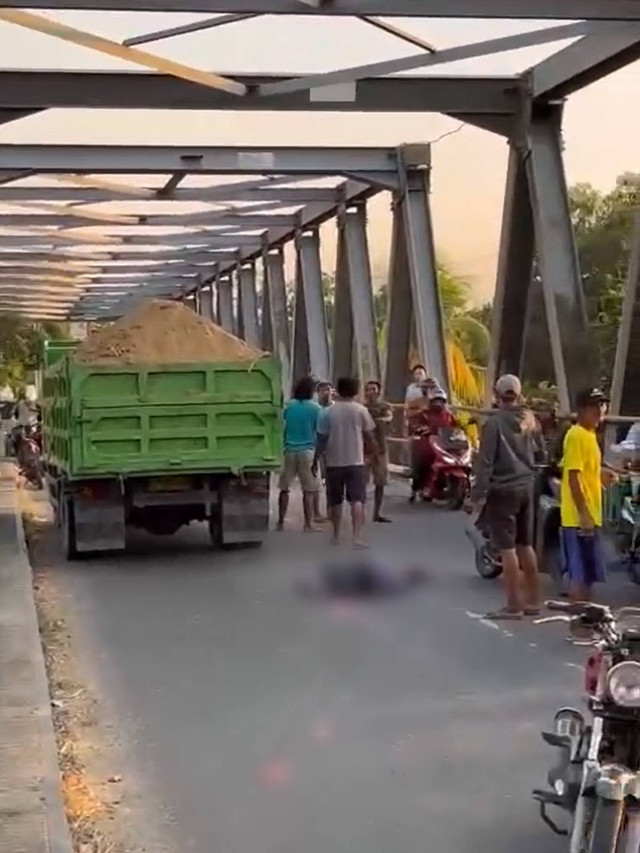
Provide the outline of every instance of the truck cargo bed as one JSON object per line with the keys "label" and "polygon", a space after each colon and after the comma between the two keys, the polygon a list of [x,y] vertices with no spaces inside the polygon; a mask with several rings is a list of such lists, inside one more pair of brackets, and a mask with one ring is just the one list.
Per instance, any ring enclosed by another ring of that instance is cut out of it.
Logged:
{"label": "truck cargo bed", "polygon": [[264,357],[253,363],[207,363],[183,365],[153,365],[91,366],[75,363],[66,357],[49,368],[43,382],[43,418],[44,452],[46,463],[73,479],[135,474],[164,474],[275,469],[280,465],[282,455],[281,386],[278,365],[271,357]]}

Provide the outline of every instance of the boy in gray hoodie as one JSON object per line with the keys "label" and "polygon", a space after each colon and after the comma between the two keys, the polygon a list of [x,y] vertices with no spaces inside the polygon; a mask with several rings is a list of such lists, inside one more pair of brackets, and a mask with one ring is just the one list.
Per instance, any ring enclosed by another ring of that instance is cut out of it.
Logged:
{"label": "boy in gray hoodie", "polygon": [[[476,465],[476,476],[471,498],[472,508],[478,514],[482,512],[489,528],[493,544],[500,551],[507,602],[506,607],[486,615],[493,619],[520,619],[525,615],[537,615],[539,611],[539,584],[537,560],[533,546],[534,536],[534,494],[535,462],[543,459],[544,451],[540,430],[534,415],[522,405],[522,389],[518,376],[504,375],[497,381],[495,389],[498,408],[488,418],[483,427]],[[521,587],[521,570],[524,582]]]}

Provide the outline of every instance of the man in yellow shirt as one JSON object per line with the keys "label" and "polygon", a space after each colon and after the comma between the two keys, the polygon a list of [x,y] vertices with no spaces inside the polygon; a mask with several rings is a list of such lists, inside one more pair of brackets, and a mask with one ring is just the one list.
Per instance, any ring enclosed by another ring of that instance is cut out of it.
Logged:
{"label": "man in yellow shirt", "polygon": [[606,407],[606,398],[599,389],[586,389],[577,396],[577,423],[569,429],[564,438],[563,449],[561,499],[561,538],[564,569],[569,579],[569,596],[572,601],[590,601],[593,583],[605,581],[605,568],[601,541],[602,513],[602,489],[604,476],[601,453],[597,437],[597,431]]}

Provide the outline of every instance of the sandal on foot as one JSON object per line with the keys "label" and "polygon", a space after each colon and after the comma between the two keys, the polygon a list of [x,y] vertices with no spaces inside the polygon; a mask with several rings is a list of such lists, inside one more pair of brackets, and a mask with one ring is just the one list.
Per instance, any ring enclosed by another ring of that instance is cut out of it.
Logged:
{"label": "sandal on foot", "polygon": [[509,620],[522,620],[524,613],[523,611],[517,611],[507,608],[502,608],[502,609],[485,614],[484,618],[492,621]]}

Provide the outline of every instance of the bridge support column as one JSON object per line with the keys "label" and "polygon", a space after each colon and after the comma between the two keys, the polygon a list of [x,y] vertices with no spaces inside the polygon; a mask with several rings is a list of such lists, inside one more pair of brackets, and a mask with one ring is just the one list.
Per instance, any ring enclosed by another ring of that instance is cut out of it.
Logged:
{"label": "bridge support column", "polygon": [[322,379],[330,376],[330,365],[325,313],[318,230],[300,232],[296,239],[297,257],[295,307],[294,313],[293,382],[310,372],[318,378]]}
{"label": "bridge support column", "polygon": [[411,288],[407,259],[404,223],[401,207],[400,197],[396,195],[393,200],[392,236],[388,285],[386,358],[384,370],[384,391],[386,399],[395,402],[403,402],[408,377],[410,346],[415,337],[415,326],[412,307]]}
{"label": "bridge support column", "polygon": [[404,238],[418,351],[430,375],[436,378],[448,392],[449,381],[442,312],[437,276],[437,271],[429,200],[430,184],[430,162],[427,156],[427,162],[418,168],[407,163],[405,150],[401,154],[400,171],[403,186],[400,198],[400,205],[404,227]]}
{"label": "bridge support column", "polygon": [[570,214],[561,145],[561,106],[548,105],[538,114],[534,114],[527,129],[528,148],[526,163],[538,258],[560,405],[564,411],[570,411],[579,388],[592,384],[595,378],[593,353],[591,347],[581,279]]}
{"label": "bridge support column", "polygon": [[202,311],[202,288],[199,284],[193,292],[193,303],[194,311],[200,315]]}
{"label": "bridge support column", "polygon": [[217,311],[218,321],[221,327],[230,333],[234,333],[233,304],[232,283],[230,275],[218,276],[216,281],[217,293]]}
{"label": "bridge support column", "polygon": [[260,297],[260,307],[258,324],[261,344],[262,349],[267,352],[273,352],[274,344],[271,317],[269,290],[269,284],[267,274],[266,250],[262,260],[262,285]]}
{"label": "bridge support column", "polygon": [[338,222],[337,253],[332,332],[332,353],[331,362],[332,378],[334,385],[339,377],[355,375],[356,370],[356,361],[354,357],[354,334],[352,308],[349,279],[346,238],[344,223]]}
{"label": "bridge support column", "polygon": [[239,310],[242,320],[243,337],[250,346],[259,347],[261,343],[258,326],[255,269],[254,264],[243,264],[238,271],[239,297]]}
{"label": "bridge support column", "polygon": [[522,153],[513,143],[510,148],[502,222],[496,286],[493,305],[492,330],[492,340],[486,382],[486,403],[490,402],[495,382],[499,375],[506,373],[520,374],[524,349],[527,311],[533,268],[534,240],[534,228],[526,170]]}
{"label": "bridge support column", "polygon": [[629,265],[628,283],[623,304],[621,325],[619,329],[611,392],[611,413],[617,415],[640,416],[640,212],[636,212],[634,223],[631,254]]}
{"label": "bridge support column", "polygon": [[215,321],[215,310],[214,287],[214,283],[210,282],[205,285],[203,285],[201,297],[201,312],[204,317],[212,321]]}
{"label": "bridge support column", "polygon": [[290,396],[292,379],[291,360],[291,347],[284,268],[284,257],[281,249],[265,251],[264,256],[264,276],[267,302],[263,306],[263,311],[269,316],[273,339],[273,345],[272,350],[279,360],[281,368],[283,389],[285,399]]}
{"label": "bridge support column", "polygon": [[233,333],[238,337],[244,340],[245,335],[244,330],[244,321],[242,301],[242,291],[240,285],[240,270],[238,266],[231,274],[232,290],[233,318]]}
{"label": "bridge support column", "polygon": [[[339,226],[344,233],[344,253],[346,260],[348,284],[347,300],[349,304],[352,331],[344,345],[352,348],[353,368],[363,383],[371,379],[380,379],[380,368],[373,298],[372,278],[366,229],[366,206],[362,204],[352,208],[348,208],[341,218]],[[338,317],[338,306],[336,303],[334,323]]]}

